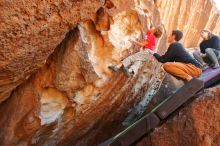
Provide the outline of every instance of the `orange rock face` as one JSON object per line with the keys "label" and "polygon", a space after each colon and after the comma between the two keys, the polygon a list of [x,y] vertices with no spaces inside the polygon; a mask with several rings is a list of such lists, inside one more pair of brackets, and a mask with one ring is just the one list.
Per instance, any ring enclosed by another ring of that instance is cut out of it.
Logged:
{"label": "orange rock face", "polygon": [[[144,64],[141,62],[134,66],[135,74],[132,78],[128,78],[122,73],[113,73],[108,69],[108,65],[118,63],[133,46],[128,40],[130,39],[141,38],[142,33],[146,30],[146,25],[144,13],[140,14],[141,20],[139,20],[139,11],[132,5],[139,6],[139,3],[130,1],[125,4],[124,1],[110,1],[84,1],[72,2],[68,1],[62,2],[36,2],[12,3],[6,2],[1,5],[5,13],[1,13],[4,23],[1,23],[3,29],[2,33],[7,35],[9,31],[16,31],[15,27],[21,30],[15,35],[13,32],[10,38],[6,35],[1,35],[4,47],[0,53],[7,58],[2,59],[0,77],[1,75],[0,90],[2,91],[0,97],[1,101],[7,100],[0,105],[0,123],[1,127],[0,136],[0,145],[65,145],[89,145],[94,144],[108,137],[112,133],[112,129],[103,134],[107,124],[117,125],[127,114],[128,109],[140,99],[154,81],[152,77],[160,71],[154,62]],[[155,19],[159,20],[159,12],[155,9],[156,12]],[[161,45],[163,39],[159,39],[157,43]],[[11,92],[18,84],[22,84],[17,88],[11,93]],[[16,14],[11,16],[12,12]]]}
{"label": "orange rock face", "polygon": [[0,8],[1,12],[0,17],[0,43],[1,47],[0,54],[0,101],[1,102],[10,96],[11,91],[15,88],[38,69],[44,65],[48,57],[54,50],[58,45],[64,38],[66,33],[71,29],[79,22],[83,20],[89,19],[94,17],[97,9],[102,5],[98,0],[80,1],[71,2],[69,1],[58,1],[49,2],[38,0],[31,1],[27,0],[21,1],[0,1]]}
{"label": "orange rock face", "polygon": [[188,145],[193,146],[215,146],[220,145],[219,141],[220,135],[219,136],[220,130],[220,122],[219,124],[220,119],[219,115],[220,107],[220,95],[219,91],[220,87],[219,86],[214,88],[205,90],[205,93],[202,95],[191,104],[187,107],[180,111],[172,120],[168,120],[165,124],[158,128],[146,138],[136,145],[139,146],[176,146],[176,145],[180,146],[184,146]]}
{"label": "orange rock face", "polygon": [[[153,16],[152,20],[155,25],[161,25],[161,13],[160,0],[155,5],[154,1],[146,0],[136,0],[132,1],[116,0],[105,0],[101,1],[95,0],[73,1],[27,1],[5,1],[0,2],[0,6],[1,12],[0,17],[1,21],[0,26],[0,41],[3,49],[0,50],[0,124],[1,128],[0,133],[0,145],[16,145],[23,146],[34,145],[38,146],[55,145],[65,146],[76,145],[91,145],[96,144],[112,135],[125,117],[129,108],[139,101],[148,90],[150,86],[154,84],[155,79],[160,71],[160,65],[149,56],[146,63],[140,62],[133,66],[135,74],[132,78],[127,78],[122,72],[114,73],[107,68],[111,64],[117,64],[128,54],[129,50],[137,48],[129,42],[129,39],[140,39],[145,35],[146,28],[149,24],[146,20],[146,13],[150,12]],[[157,51],[164,52],[166,45],[166,34],[157,40],[158,44]]]}

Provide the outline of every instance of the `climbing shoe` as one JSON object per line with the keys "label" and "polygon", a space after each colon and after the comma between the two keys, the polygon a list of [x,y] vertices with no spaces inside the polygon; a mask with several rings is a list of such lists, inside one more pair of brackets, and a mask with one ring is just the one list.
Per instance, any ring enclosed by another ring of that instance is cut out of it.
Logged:
{"label": "climbing shoe", "polygon": [[119,70],[115,65],[112,65],[108,66],[109,69],[116,72]]}
{"label": "climbing shoe", "polygon": [[128,68],[127,67],[123,67],[122,70],[128,78],[129,77],[131,76],[131,73],[130,73]]}

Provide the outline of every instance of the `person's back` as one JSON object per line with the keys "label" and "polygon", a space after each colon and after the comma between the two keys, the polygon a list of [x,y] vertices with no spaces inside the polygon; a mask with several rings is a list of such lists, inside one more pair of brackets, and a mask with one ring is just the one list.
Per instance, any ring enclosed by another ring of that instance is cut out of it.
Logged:
{"label": "person's back", "polygon": [[201,67],[201,65],[188,53],[181,43],[177,42],[170,44],[169,48],[167,48],[171,50],[169,51],[172,51],[173,56],[171,60],[169,61],[172,62],[179,62],[186,63],[190,63],[198,67]]}
{"label": "person's back", "polygon": [[182,45],[182,44],[178,42],[182,37],[183,35],[181,31],[177,30],[173,30],[171,34],[168,37],[168,43],[170,43],[170,45],[168,48],[168,49],[164,55],[162,55],[162,56],[157,53],[151,52],[158,61],[164,63],[163,67],[165,71],[176,77],[181,79],[185,81],[189,81],[194,77],[199,77],[201,74],[201,66],[197,61],[193,59],[190,55],[185,49]]}
{"label": "person's back", "polygon": [[200,48],[202,53],[205,53],[205,50],[208,48],[212,48],[216,50],[220,51],[220,38],[218,36],[214,35],[209,39],[207,40],[203,40],[200,44]]}
{"label": "person's back", "polygon": [[220,60],[220,38],[217,36],[211,33],[210,31],[206,30],[202,30],[200,35],[203,40],[200,44],[200,51],[197,50],[193,52],[193,55],[196,60],[200,62],[200,63],[203,67],[204,70],[208,68],[208,66],[209,66],[215,69],[215,68],[219,68],[220,66],[218,61]]}
{"label": "person's back", "polygon": [[155,49],[156,43],[156,37],[152,32],[148,31],[148,33],[147,31],[144,39],[147,43],[143,46],[143,49],[149,49],[153,51]]}

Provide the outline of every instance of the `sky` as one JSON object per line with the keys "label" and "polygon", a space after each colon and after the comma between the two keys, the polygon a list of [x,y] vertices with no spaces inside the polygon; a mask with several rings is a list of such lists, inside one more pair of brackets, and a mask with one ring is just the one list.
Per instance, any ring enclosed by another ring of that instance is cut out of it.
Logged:
{"label": "sky", "polygon": [[216,4],[218,9],[220,10],[220,0],[214,0]]}

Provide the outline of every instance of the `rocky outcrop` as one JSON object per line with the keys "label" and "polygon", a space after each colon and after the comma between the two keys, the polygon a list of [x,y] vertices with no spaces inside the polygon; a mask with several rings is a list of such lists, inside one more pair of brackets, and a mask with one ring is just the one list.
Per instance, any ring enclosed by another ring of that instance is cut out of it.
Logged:
{"label": "rocky outcrop", "polygon": [[220,94],[219,92],[220,86],[205,90],[203,94],[192,103],[179,112],[179,113],[160,127],[158,128],[146,138],[137,144],[137,146],[172,146],[176,145],[181,146],[188,146],[186,145],[195,146],[216,146],[220,145],[220,122],[219,124],[220,119],[219,115],[220,107]]}
{"label": "rocky outcrop", "polygon": [[214,1],[212,0],[171,0],[167,1],[161,0],[156,0],[156,3],[160,12],[162,20],[163,25],[164,24],[167,31],[169,34],[173,28],[183,30],[184,34],[183,42],[186,47],[189,48],[197,46],[200,41],[200,31],[204,29],[207,29],[218,35],[220,35],[220,31],[219,27],[220,21],[220,15],[219,11],[215,5]]}
{"label": "rocky outcrop", "polygon": [[26,0],[22,1],[0,1],[0,8],[1,12],[0,17],[1,22],[0,25],[0,42],[1,46],[0,55],[0,102],[1,102],[10,96],[11,91],[15,88],[25,80],[38,69],[44,65],[48,57],[54,50],[58,45],[64,38],[66,33],[70,30],[75,27],[77,23],[83,20],[92,19],[98,9],[102,4],[99,0],[89,0],[70,2],[72,1],[57,1],[49,2],[38,0],[31,1]]}
{"label": "rocky outcrop", "polygon": [[[128,41],[130,39],[141,39],[149,24],[146,19],[148,11],[153,15],[152,20],[155,25],[161,25],[161,20],[160,13],[162,13],[161,1],[141,0],[131,0],[127,1],[121,0],[105,0],[101,1],[95,0],[71,1],[27,1],[5,1],[0,2],[1,15],[0,32],[2,49],[0,51],[0,124],[1,128],[0,133],[0,145],[17,145],[21,146],[34,145],[40,146],[47,145],[53,146],[54,145],[66,146],[71,145],[93,145],[107,138],[113,134],[127,114],[127,111],[140,100],[154,82],[160,70],[160,65],[149,56],[146,63],[140,62],[133,66],[135,73],[133,77],[127,78],[122,72],[113,73],[108,69],[108,65],[117,63],[128,55],[129,50],[137,48]],[[164,34],[158,41],[157,51],[164,52],[166,47],[166,35]],[[162,15],[163,18],[170,21]],[[169,26],[165,23],[165,27]]]}
{"label": "rocky outcrop", "polygon": [[[84,1],[74,2],[66,1],[61,3],[55,2],[48,3],[44,1],[36,3],[19,4],[3,3],[2,6],[4,9],[2,26],[9,27],[4,29],[3,34],[8,34],[8,31],[14,31],[14,25],[18,25],[17,28],[22,30],[16,35],[12,34],[13,38],[3,35],[1,40],[4,44],[2,55],[7,57],[2,61],[1,70],[2,76],[1,97],[1,101],[8,99],[0,105],[0,123],[1,127],[0,136],[0,145],[63,145],[92,145],[108,137],[114,129],[112,128],[103,133],[106,129],[106,125],[118,127],[118,123],[125,117],[129,108],[137,102],[147,90],[150,85],[154,83],[154,78],[159,71],[160,67],[154,62],[149,62],[144,64],[140,62],[134,66],[135,75],[131,78],[127,78],[123,73],[113,73],[108,69],[108,65],[117,63],[127,55],[128,50],[135,48],[127,39],[141,38],[143,32],[146,29],[145,14],[142,7],[137,1],[106,1]],[[153,2],[148,2],[146,7],[154,7],[155,19],[153,23],[160,24],[159,14]],[[16,12],[17,22],[6,14]],[[164,37],[158,41],[158,45],[164,45]],[[22,84],[11,93],[12,89],[22,82]],[[30,15],[24,15],[31,10]],[[9,10],[5,8],[12,5]],[[20,10],[25,13],[17,13]],[[23,27],[26,23],[29,26]],[[42,61],[42,64],[36,64]],[[30,6],[34,5],[35,9]],[[24,17],[29,19],[21,19]]]}

